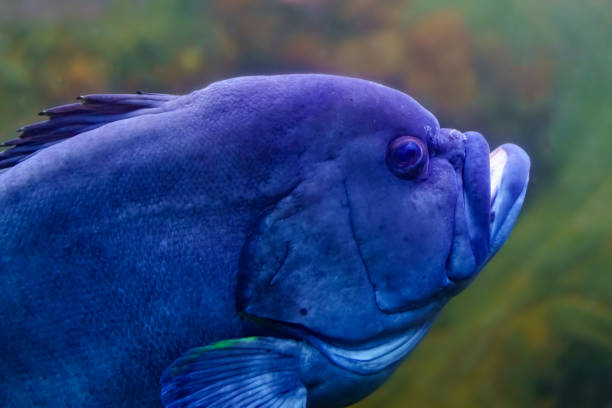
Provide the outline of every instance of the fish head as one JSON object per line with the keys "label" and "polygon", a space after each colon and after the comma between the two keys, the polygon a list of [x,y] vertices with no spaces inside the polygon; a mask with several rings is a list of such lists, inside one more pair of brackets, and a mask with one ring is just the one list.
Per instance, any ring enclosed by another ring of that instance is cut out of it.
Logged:
{"label": "fish head", "polygon": [[292,108],[283,113],[293,122],[283,143],[288,146],[300,146],[295,166],[299,168],[298,177],[260,219],[244,246],[239,264],[238,307],[249,317],[287,329],[330,350],[334,347],[364,349],[391,342],[403,335],[412,348],[424,334],[436,314],[448,300],[466,286],[505,241],[520,211],[528,182],[529,160],[525,152],[515,145],[504,145],[491,152],[482,134],[441,128],[435,116],[406,94],[368,81],[338,77],[316,76],[283,84],[291,95],[283,105],[298,106],[309,111],[291,119]]}
{"label": "fish head", "polygon": [[[346,173],[348,198],[354,237],[374,292],[377,306],[383,313],[396,313],[423,307],[435,300],[447,299],[465,287],[506,240],[521,208],[528,180],[529,160],[524,151],[515,145],[507,144],[490,153],[487,141],[478,132],[461,132],[454,129],[438,129],[422,119],[414,130],[383,139],[362,141],[351,154]],[[367,152],[371,155],[381,154],[369,163],[366,159]]]}

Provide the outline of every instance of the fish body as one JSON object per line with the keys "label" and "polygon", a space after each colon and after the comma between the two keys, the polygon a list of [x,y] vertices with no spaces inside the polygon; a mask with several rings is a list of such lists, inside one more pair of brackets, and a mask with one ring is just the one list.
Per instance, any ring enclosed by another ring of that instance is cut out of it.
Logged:
{"label": "fish body", "polygon": [[523,150],[506,144],[492,154],[480,133],[441,129],[436,118],[408,95],[369,81],[326,75],[286,75],[265,77],[243,77],[219,82],[184,96],[148,94],[83,97],[81,103],[43,111],[51,120],[27,127],[0,157],[0,264],[0,349],[5,350],[0,366],[0,399],[4,406],[181,407],[233,406],[347,406],[377,389],[422,338],[445,303],[468,284],[505,241],[522,205],[530,163]]}

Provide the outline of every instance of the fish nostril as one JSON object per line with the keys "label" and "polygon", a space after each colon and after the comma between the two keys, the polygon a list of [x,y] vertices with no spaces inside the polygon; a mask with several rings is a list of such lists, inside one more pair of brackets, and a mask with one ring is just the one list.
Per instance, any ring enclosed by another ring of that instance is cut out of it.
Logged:
{"label": "fish nostril", "polygon": [[467,141],[467,136],[461,132],[455,129],[451,129],[448,135],[450,137],[449,138],[460,141],[465,142]]}
{"label": "fish nostril", "polygon": [[466,152],[466,145],[467,137],[461,132],[454,129],[442,128],[431,143],[433,144],[432,153],[438,157],[445,158],[453,166],[455,170],[460,170],[464,164]]}

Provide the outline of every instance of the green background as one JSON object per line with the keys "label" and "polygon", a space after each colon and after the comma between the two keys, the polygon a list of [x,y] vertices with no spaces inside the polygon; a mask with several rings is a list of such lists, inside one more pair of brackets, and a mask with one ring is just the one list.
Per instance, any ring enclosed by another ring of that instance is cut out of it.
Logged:
{"label": "green background", "polygon": [[285,1],[222,0],[218,1],[76,1],[6,0],[0,3],[0,136],[4,140],[14,137],[17,127],[38,120],[33,114],[46,107],[65,103],[79,94],[138,90],[185,93],[218,79],[244,74],[298,72],[328,72],[370,78],[410,93],[436,114],[443,126],[482,131],[492,146],[511,141],[524,146],[533,160],[532,177],[525,208],[509,241],[473,284],[449,304],[427,337],[386,384],[358,407],[392,407],[417,406],[450,407],[509,406],[612,407],[612,4],[608,0],[466,1],[419,0]]}

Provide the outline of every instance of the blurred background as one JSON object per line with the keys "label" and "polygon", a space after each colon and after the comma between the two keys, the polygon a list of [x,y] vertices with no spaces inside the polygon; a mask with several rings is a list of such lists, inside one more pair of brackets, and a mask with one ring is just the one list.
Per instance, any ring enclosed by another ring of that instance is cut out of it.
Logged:
{"label": "blurred background", "polygon": [[186,93],[219,79],[240,75],[297,72],[327,72],[373,79],[411,94],[437,116],[443,126],[482,132],[493,147],[509,141],[522,145],[533,159],[532,179],[525,208],[508,243],[471,286],[448,305],[431,332],[396,373],[381,389],[357,407],[477,407],[481,406],[612,407],[612,4],[609,0],[465,1],[423,0],[260,0],[179,1],[159,0],[122,2],[107,0],[1,0],[0,5],[0,140],[13,138],[17,127],[39,120],[34,114],[42,108],[65,103],[79,94],[144,90],[153,92]]}

